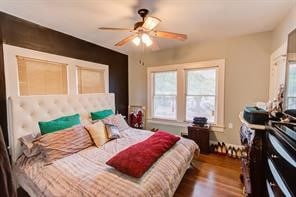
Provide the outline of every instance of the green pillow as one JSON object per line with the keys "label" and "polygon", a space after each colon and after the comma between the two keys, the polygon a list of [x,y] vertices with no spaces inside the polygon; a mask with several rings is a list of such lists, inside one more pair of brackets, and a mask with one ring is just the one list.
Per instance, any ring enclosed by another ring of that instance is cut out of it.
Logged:
{"label": "green pillow", "polygon": [[91,116],[92,120],[100,120],[105,118],[109,116],[114,114],[112,110],[113,109],[106,109],[108,110],[104,110],[95,112],[91,112]]}
{"label": "green pillow", "polygon": [[80,115],[78,114],[74,114],[76,115],[64,116],[50,121],[44,122],[38,122],[41,132],[42,136],[44,134],[51,133],[56,131],[61,130],[68,128],[69,128],[75,125],[79,125],[80,123]]}

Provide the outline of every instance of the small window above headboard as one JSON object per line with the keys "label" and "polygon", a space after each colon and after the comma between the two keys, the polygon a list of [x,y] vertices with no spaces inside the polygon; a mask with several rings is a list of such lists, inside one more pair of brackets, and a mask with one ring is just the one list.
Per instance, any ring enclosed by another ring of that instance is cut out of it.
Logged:
{"label": "small window above headboard", "polygon": [[67,70],[67,64],[49,61],[39,59],[35,59],[21,56],[16,56],[18,65],[19,88],[19,92],[21,96],[28,95],[52,95],[61,94],[68,95]]}

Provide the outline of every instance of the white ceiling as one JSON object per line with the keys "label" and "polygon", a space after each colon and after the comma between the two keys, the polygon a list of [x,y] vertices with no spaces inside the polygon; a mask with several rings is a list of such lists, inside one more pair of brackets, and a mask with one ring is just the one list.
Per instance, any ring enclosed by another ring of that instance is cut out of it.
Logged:
{"label": "white ceiling", "polygon": [[136,13],[139,8],[147,8],[151,11],[150,14],[163,20],[156,30],[162,30],[188,34],[188,40],[184,42],[157,38],[157,41],[161,49],[168,48],[180,45],[202,41],[241,35],[258,32],[271,31],[288,13],[291,8],[296,4],[296,0],[21,0],[0,0],[0,10],[33,22],[74,36],[120,52],[128,54],[128,52],[136,50],[132,43],[120,48],[112,46],[118,41],[131,33],[124,32],[114,32],[97,30],[97,27],[127,27],[131,28],[136,21],[141,21]]}

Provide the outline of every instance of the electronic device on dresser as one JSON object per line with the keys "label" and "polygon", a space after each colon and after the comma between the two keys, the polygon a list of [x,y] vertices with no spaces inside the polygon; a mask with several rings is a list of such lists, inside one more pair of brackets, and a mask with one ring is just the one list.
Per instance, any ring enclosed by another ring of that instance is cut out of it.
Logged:
{"label": "electronic device on dresser", "polygon": [[266,179],[266,184],[267,192],[268,196],[296,196],[296,182],[295,178],[296,172],[296,124],[290,123],[285,123],[271,122],[271,126],[269,130],[266,134],[267,148],[267,156]]}

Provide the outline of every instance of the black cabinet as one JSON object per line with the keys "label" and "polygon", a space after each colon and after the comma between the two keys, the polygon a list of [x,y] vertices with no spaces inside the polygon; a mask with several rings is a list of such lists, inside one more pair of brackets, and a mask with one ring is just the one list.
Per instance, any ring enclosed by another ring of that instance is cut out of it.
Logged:
{"label": "black cabinet", "polygon": [[241,138],[241,142],[247,152],[246,156],[242,158],[241,173],[241,179],[244,186],[244,196],[261,197],[266,196],[265,187],[266,189],[265,176],[266,155],[265,152],[265,139],[266,129],[260,129],[247,127],[249,126],[245,124],[242,124],[240,134]]}
{"label": "black cabinet", "polygon": [[191,125],[193,126],[188,126],[188,134],[186,137],[190,139],[191,139],[196,142],[200,149],[201,153],[206,154],[208,154],[210,150],[209,147],[209,142],[210,140],[209,135],[210,129],[208,125],[202,127],[195,125]]}
{"label": "black cabinet", "polygon": [[252,196],[256,197],[273,196],[277,197],[286,196],[296,196],[296,181],[295,177],[296,173],[296,126],[289,124],[283,124],[270,122],[263,131],[262,129],[250,128],[248,124],[242,124],[241,131],[241,139],[242,145],[247,149],[247,156],[242,159],[242,181],[244,185],[245,196]]}

